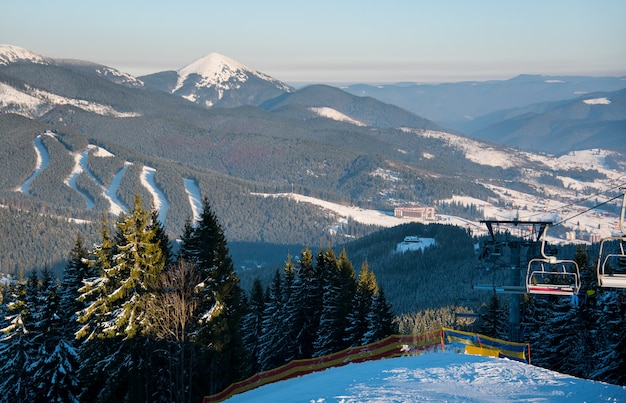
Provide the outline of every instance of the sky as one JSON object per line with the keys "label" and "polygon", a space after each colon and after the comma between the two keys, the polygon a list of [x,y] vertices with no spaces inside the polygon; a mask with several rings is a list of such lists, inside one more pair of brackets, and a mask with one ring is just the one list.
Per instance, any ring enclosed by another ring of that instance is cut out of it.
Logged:
{"label": "sky", "polygon": [[157,0],[144,1],[128,0],[91,1],[77,0],[4,0],[0,8],[0,43],[22,47],[44,56],[86,60],[106,65],[137,76],[168,70],[177,70],[210,53],[216,52],[287,83],[335,83],[448,82],[470,80],[506,79],[522,74],[617,76],[626,75],[626,0],[526,0],[522,1],[478,0],[388,0],[384,1],[354,0],[263,0],[179,0],[175,1]]}

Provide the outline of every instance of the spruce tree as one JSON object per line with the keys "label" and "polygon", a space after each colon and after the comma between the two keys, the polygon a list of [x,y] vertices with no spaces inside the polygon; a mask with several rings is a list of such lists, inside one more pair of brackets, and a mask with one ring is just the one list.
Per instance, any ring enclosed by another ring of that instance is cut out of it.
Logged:
{"label": "spruce tree", "polygon": [[263,330],[260,342],[260,362],[262,371],[272,369],[285,363],[279,355],[279,341],[285,328],[282,323],[283,314],[282,281],[279,270],[276,270],[272,283],[268,291],[263,314],[262,325]]}
{"label": "spruce tree", "polygon": [[37,310],[37,321],[33,323],[33,332],[39,339],[37,343],[38,347],[36,359],[28,369],[30,377],[37,380],[33,386],[33,393],[36,401],[67,402],[78,402],[79,382],[77,375],[78,363],[78,355],[72,343],[74,338],[72,333],[67,332],[68,327],[64,320],[59,292],[60,287],[57,279],[46,267],[42,272],[38,297],[40,304]]}
{"label": "spruce tree", "polygon": [[32,341],[27,327],[31,321],[30,308],[27,302],[27,285],[24,279],[20,278],[17,282],[9,286],[8,299],[6,306],[6,314],[4,318],[4,326],[1,330],[0,339],[0,384],[0,393],[3,399],[10,401],[24,402],[34,400],[32,380],[28,375],[27,369],[36,358],[36,345]]}
{"label": "spruce tree", "polygon": [[[208,348],[205,358],[208,362],[209,392],[214,393],[241,377],[245,367],[244,363],[245,353],[241,333],[241,323],[245,309],[245,296],[239,285],[239,279],[235,272],[232,260],[229,255],[226,239],[221,226],[211,208],[209,201],[205,197],[199,222],[194,226],[186,226],[180,256],[193,263],[200,276],[201,281],[196,288],[197,307],[199,320],[197,322],[194,335],[195,342]],[[199,369],[198,376],[205,377]]]}
{"label": "spruce tree", "polygon": [[84,339],[81,354],[85,364],[82,370],[82,379],[90,379],[81,398],[88,400],[128,399],[137,401],[148,399],[149,389],[158,387],[151,363],[154,346],[146,336],[153,331],[148,313],[152,302],[158,295],[161,274],[165,264],[164,256],[148,212],[143,209],[140,197],[136,196],[132,212],[127,216],[121,216],[116,224],[117,231],[113,241],[109,239],[105,223],[102,243],[91,255],[92,262],[98,270],[98,277],[86,280],[79,299],[88,305],[79,313],[79,320],[83,325],[77,334],[79,338]]}
{"label": "spruce tree", "polygon": [[261,371],[260,358],[260,344],[263,332],[263,315],[265,304],[265,294],[260,279],[256,278],[254,279],[250,294],[247,312],[243,319],[242,329],[244,345],[246,349],[249,365],[246,373],[250,375]]}
{"label": "spruce tree", "polygon": [[361,342],[363,337],[367,331],[368,325],[367,318],[371,311],[373,298],[378,292],[378,287],[374,273],[369,270],[369,266],[366,260],[362,265],[355,293],[352,304],[352,309],[347,318],[347,322],[344,340],[349,347],[358,346]]}
{"label": "spruce tree", "polygon": [[324,251],[320,250],[316,263],[322,276],[323,291],[322,298],[322,304],[319,327],[314,346],[315,350],[313,356],[323,356],[339,350],[343,343],[343,332],[345,329],[341,316],[342,312],[341,299],[341,286],[338,266],[336,257],[330,246]]}
{"label": "spruce tree", "polygon": [[397,326],[395,322],[395,315],[390,304],[387,301],[383,289],[380,287],[378,292],[374,297],[372,301],[372,308],[367,318],[368,328],[362,339],[362,343],[363,345],[378,341],[397,333]]}

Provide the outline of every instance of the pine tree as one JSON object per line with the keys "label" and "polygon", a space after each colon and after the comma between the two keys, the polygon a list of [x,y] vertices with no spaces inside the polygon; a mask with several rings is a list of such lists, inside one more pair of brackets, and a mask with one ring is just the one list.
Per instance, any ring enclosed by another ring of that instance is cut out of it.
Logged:
{"label": "pine tree", "polygon": [[[211,209],[209,201],[205,197],[199,222],[194,227],[186,226],[180,256],[185,258],[194,265],[199,274],[201,281],[196,288],[199,319],[196,326],[194,337],[195,342],[208,348],[206,359],[209,363],[208,367],[210,383],[209,392],[217,392],[239,378],[243,372],[245,352],[241,334],[241,323],[245,308],[245,296],[239,285],[239,279],[235,273],[233,262],[229,255],[226,239],[221,226]],[[199,369],[198,376],[206,376],[201,374]]]}
{"label": "pine tree", "polygon": [[261,371],[260,358],[260,344],[263,332],[263,315],[265,304],[265,294],[260,280],[256,278],[253,283],[250,294],[247,314],[244,316],[242,328],[244,346],[248,355],[249,367],[246,372],[250,375]]}
{"label": "pine tree", "polygon": [[491,337],[505,339],[508,332],[507,315],[505,310],[501,304],[500,299],[495,292],[494,292],[490,298],[486,313],[481,316],[482,320],[482,324],[480,327],[480,333]]}
{"label": "pine tree", "polygon": [[371,311],[373,298],[378,292],[378,287],[374,273],[369,270],[369,266],[366,260],[362,265],[355,293],[352,304],[352,309],[347,318],[347,322],[344,340],[346,341],[347,346],[356,346],[360,345],[362,339],[367,331],[368,325],[367,318]]}
{"label": "pine tree", "polygon": [[340,328],[341,302],[340,304],[341,288],[336,257],[332,250],[329,246],[325,251],[320,250],[317,257],[316,263],[319,271],[322,275],[322,285],[323,289],[322,300],[322,305],[319,326],[316,339],[314,345],[315,350],[313,356],[323,356],[331,353],[337,351],[343,341],[343,332],[344,328]]}
{"label": "pine tree", "polygon": [[285,331],[294,351],[293,358],[298,359],[313,357],[314,343],[319,325],[319,319],[321,311],[322,291],[320,275],[313,264],[313,256],[310,248],[306,247],[301,251],[300,259],[296,262],[295,275],[289,300],[285,307],[287,318],[285,325]]}
{"label": "pine tree", "polygon": [[162,256],[163,254],[164,265],[168,266],[172,264],[174,260],[171,243],[165,229],[164,225],[159,220],[159,211],[152,207],[151,206],[150,215],[150,219],[149,230],[154,231],[154,236],[161,250]]}
{"label": "pine tree", "polygon": [[36,359],[28,369],[29,376],[37,381],[33,386],[33,393],[37,401],[67,402],[78,402],[79,382],[76,374],[78,366],[78,355],[72,344],[74,334],[65,332],[68,328],[61,310],[58,279],[46,268],[42,272],[38,295],[39,305],[37,309],[37,319],[33,324],[33,333],[38,338]]}
{"label": "pine tree", "polygon": [[5,326],[1,329],[0,340],[0,378],[0,395],[7,401],[33,401],[32,379],[27,375],[27,369],[36,357],[36,346],[30,337],[27,327],[31,319],[29,306],[27,302],[27,284],[22,277],[16,283],[9,286],[8,298],[4,320]]}
{"label": "pine tree", "polygon": [[283,359],[278,354],[278,344],[284,330],[282,322],[283,314],[282,280],[279,271],[276,270],[273,280],[267,294],[267,298],[264,307],[262,322],[262,326],[263,330],[260,342],[260,362],[262,370],[268,370],[284,364]]}
{"label": "pine tree", "polygon": [[378,292],[374,297],[372,301],[372,308],[367,318],[368,328],[362,339],[362,343],[363,345],[378,341],[397,333],[397,326],[395,322],[395,315],[390,304],[387,301],[383,289],[380,287]]}
{"label": "pine tree", "polygon": [[81,354],[84,364],[81,370],[81,379],[90,379],[81,398],[85,400],[98,400],[117,399],[144,400],[148,398],[150,388],[158,387],[151,362],[154,346],[146,336],[153,331],[148,313],[152,302],[158,297],[160,277],[165,265],[165,259],[148,213],[143,209],[140,197],[136,195],[133,210],[130,215],[121,217],[116,224],[117,231],[113,242],[109,238],[105,223],[103,231],[103,242],[91,255],[92,262],[97,269],[99,277],[88,279],[80,290],[79,300],[88,304],[79,314],[79,321],[84,325],[76,335],[85,341],[81,347]]}
{"label": "pine tree", "polygon": [[147,330],[143,328],[148,321],[146,317],[147,302],[154,297],[158,289],[159,280],[165,264],[164,256],[155,233],[152,228],[148,213],[142,207],[142,202],[138,194],[135,198],[134,208],[130,216],[122,218],[117,224],[116,245],[112,266],[106,271],[105,276],[109,281],[109,291],[106,297],[108,302],[111,306],[110,315],[105,332],[106,336],[124,336],[130,338]]}

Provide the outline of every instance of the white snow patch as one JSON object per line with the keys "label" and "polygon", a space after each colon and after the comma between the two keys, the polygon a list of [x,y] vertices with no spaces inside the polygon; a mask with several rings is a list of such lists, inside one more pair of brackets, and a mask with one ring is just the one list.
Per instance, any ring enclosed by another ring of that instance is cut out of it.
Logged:
{"label": "white snow patch", "polygon": [[115,175],[110,184],[108,188],[105,189],[104,196],[109,202],[110,204],[109,212],[114,215],[118,216],[122,214],[126,214],[127,209],[122,201],[118,199],[117,193],[117,189],[118,189],[124,174],[128,166],[133,164],[129,162],[125,162],[125,164]]}
{"label": "white snow patch", "polygon": [[406,236],[403,241],[397,244],[396,249],[396,253],[403,253],[409,251],[414,251],[423,250],[436,244],[436,240],[433,238],[425,238],[414,236]]}
{"label": "white snow patch", "polygon": [[197,182],[194,179],[184,178],[185,189],[188,196],[192,211],[193,217],[193,222],[197,222],[200,220],[200,216],[203,209],[201,192]]}
{"label": "white snow patch", "polygon": [[322,117],[342,122],[350,123],[359,126],[366,126],[366,124],[357,120],[353,119],[350,117],[335,109],[328,107],[312,107],[308,109]]}
{"label": "white snow patch", "polygon": [[96,114],[121,118],[128,118],[142,116],[138,113],[132,112],[121,112],[110,106],[84,100],[69,98],[51,93],[46,91],[26,86],[24,91],[16,89],[6,84],[0,83],[0,107],[5,110],[23,115],[29,117],[34,117],[39,116],[49,111],[57,105],[70,105]]}
{"label": "white snow patch", "polygon": [[96,145],[90,144],[89,143],[88,148],[92,153],[93,156],[98,157],[114,157],[114,154],[103,148]]}
{"label": "white snow patch", "polygon": [[330,202],[315,198],[294,193],[278,193],[274,194],[258,193],[251,194],[266,197],[285,197],[300,202],[310,203],[321,207],[338,215],[343,218],[350,218],[353,220],[364,224],[375,225],[387,228],[407,223],[407,220],[399,218],[393,216],[393,213],[389,214],[382,212],[378,210],[364,209],[354,206],[347,206],[336,203]]}
{"label": "white snow patch", "polygon": [[76,180],[80,174],[86,170],[86,161],[89,153],[89,149],[85,149],[84,151],[80,152],[72,153],[75,163],[73,170],[64,182],[78,193],[85,199],[86,209],[92,209],[95,205],[94,200],[87,194],[83,192],[78,188],[76,184]]}
{"label": "white snow patch", "polygon": [[600,98],[588,99],[583,100],[583,103],[590,105],[607,105],[611,103],[611,102],[608,98],[604,97]]}
{"label": "white snow patch", "polygon": [[438,131],[409,128],[399,128],[403,131],[416,134],[423,137],[436,138],[443,140],[450,146],[462,151],[467,159],[478,164],[506,168],[510,168],[522,162],[518,159],[513,152],[497,150],[481,142],[468,138],[449,133]]}
{"label": "white snow patch", "polygon": [[36,155],[36,163],[34,171],[31,174],[15,191],[23,193],[27,195],[29,194],[29,190],[30,184],[35,177],[44,169],[49,165],[50,159],[48,152],[42,141],[42,135],[38,135],[34,140],[34,144]]}
{"label": "white snow patch", "polygon": [[556,79],[548,79],[550,80],[545,80],[546,83],[565,83],[565,81]]}
{"label": "white snow patch", "polygon": [[559,403],[564,401],[589,402],[626,402],[626,388],[614,385],[582,379],[511,360],[463,354],[447,351],[349,364],[266,385],[232,397],[225,401],[229,403],[294,402],[345,403],[368,402],[386,403],[399,402],[509,402],[514,403],[531,402]]}
{"label": "white snow patch", "polygon": [[28,61],[33,63],[42,64],[47,64],[47,59],[40,55],[34,53],[26,49],[19,47],[11,45],[5,44],[0,44],[0,65],[7,65],[11,63],[22,61]]}
{"label": "white snow patch", "polygon": [[166,216],[169,205],[168,201],[165,195],[157,185],[154,176],[157,169],[154,168],[143,166],[141,175],[140,180],[142,185],[149,191],[151,195],[153,200],[153,204],[154,208],[158,210],[158,219],[163,225],[165,222]]}
{"label": "white snow patch", "polygon": [[390,170],[379,167],[374,171],[369,174],[370,176],[379,177],[387,181],[393,182],[397,182],[401,181],[401,178],[400,178],[398,173]]}

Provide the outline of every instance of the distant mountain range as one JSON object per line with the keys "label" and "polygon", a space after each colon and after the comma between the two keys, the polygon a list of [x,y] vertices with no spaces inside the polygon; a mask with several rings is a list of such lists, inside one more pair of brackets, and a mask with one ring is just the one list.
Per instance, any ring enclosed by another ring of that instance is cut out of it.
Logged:
{"label": "distant mountain range", "polygon": [[[168,202],[165,224],[173,237],[179,236],[186,219],[194,215],[187,185],[192,182],[210,200],[230,242],[317,245],[323,241],[342,242],[372,232],[375,228],[315,205],[269,195],[292,192],[323,200],[393,213],[397,205],[436,205],[438,214],[463,213],[463,200],[513,207],[509,195],[520,193],[534,199],[574,200],[587,192],[608,189],[626,165],[625,140],[623,135],[624,92],[604,87],[617,85],[618,78],[580,80],[560,97],[545,88],[557,88],[558,83],[535,84],[539,77],[523,77],[501,82],[429,86],[432,113],[417,114],[411,109],[373,94],[358,96],[353,93],[359,86],[342,89],[324,85],[313,85],[297,90],[278,80],[214,53],[178,70],[136,77],[87,61],[51,59],[14,46],[0,44],[0,200],[0,204],[49,211],[79,219],[98,221],[103,212],[112,212],[107,191],[118,180],[115,192],[122,205],[132,205],[133,195],[139,192],[147,203],[154,202],[153,189],[145,185],[146,171]],[[593,167],[585,160],[554,165],[554,159],[518,150],[539,145],[536,151],[559,154],[583,148],[597,149]],[[50,164],[29,185],[28,192],[17,191],[37,168],[38,157],[35,139],[49,130],[53,135],[40,137],[49,154]],[[472,125],[449,126],[461,109],[459,103],[488,116],[475,115]],[[501,102],[501,112],[494,108],[497,91],[518,102]],[[571,95],[572,88],[586,88],[587,96]],[[484,99],[478,90],[462,92],[463,88],[486,87]],[[415,86],[384,86],[400,92]],[[95,149],[106,150],[107,157],[95,153]]]}

